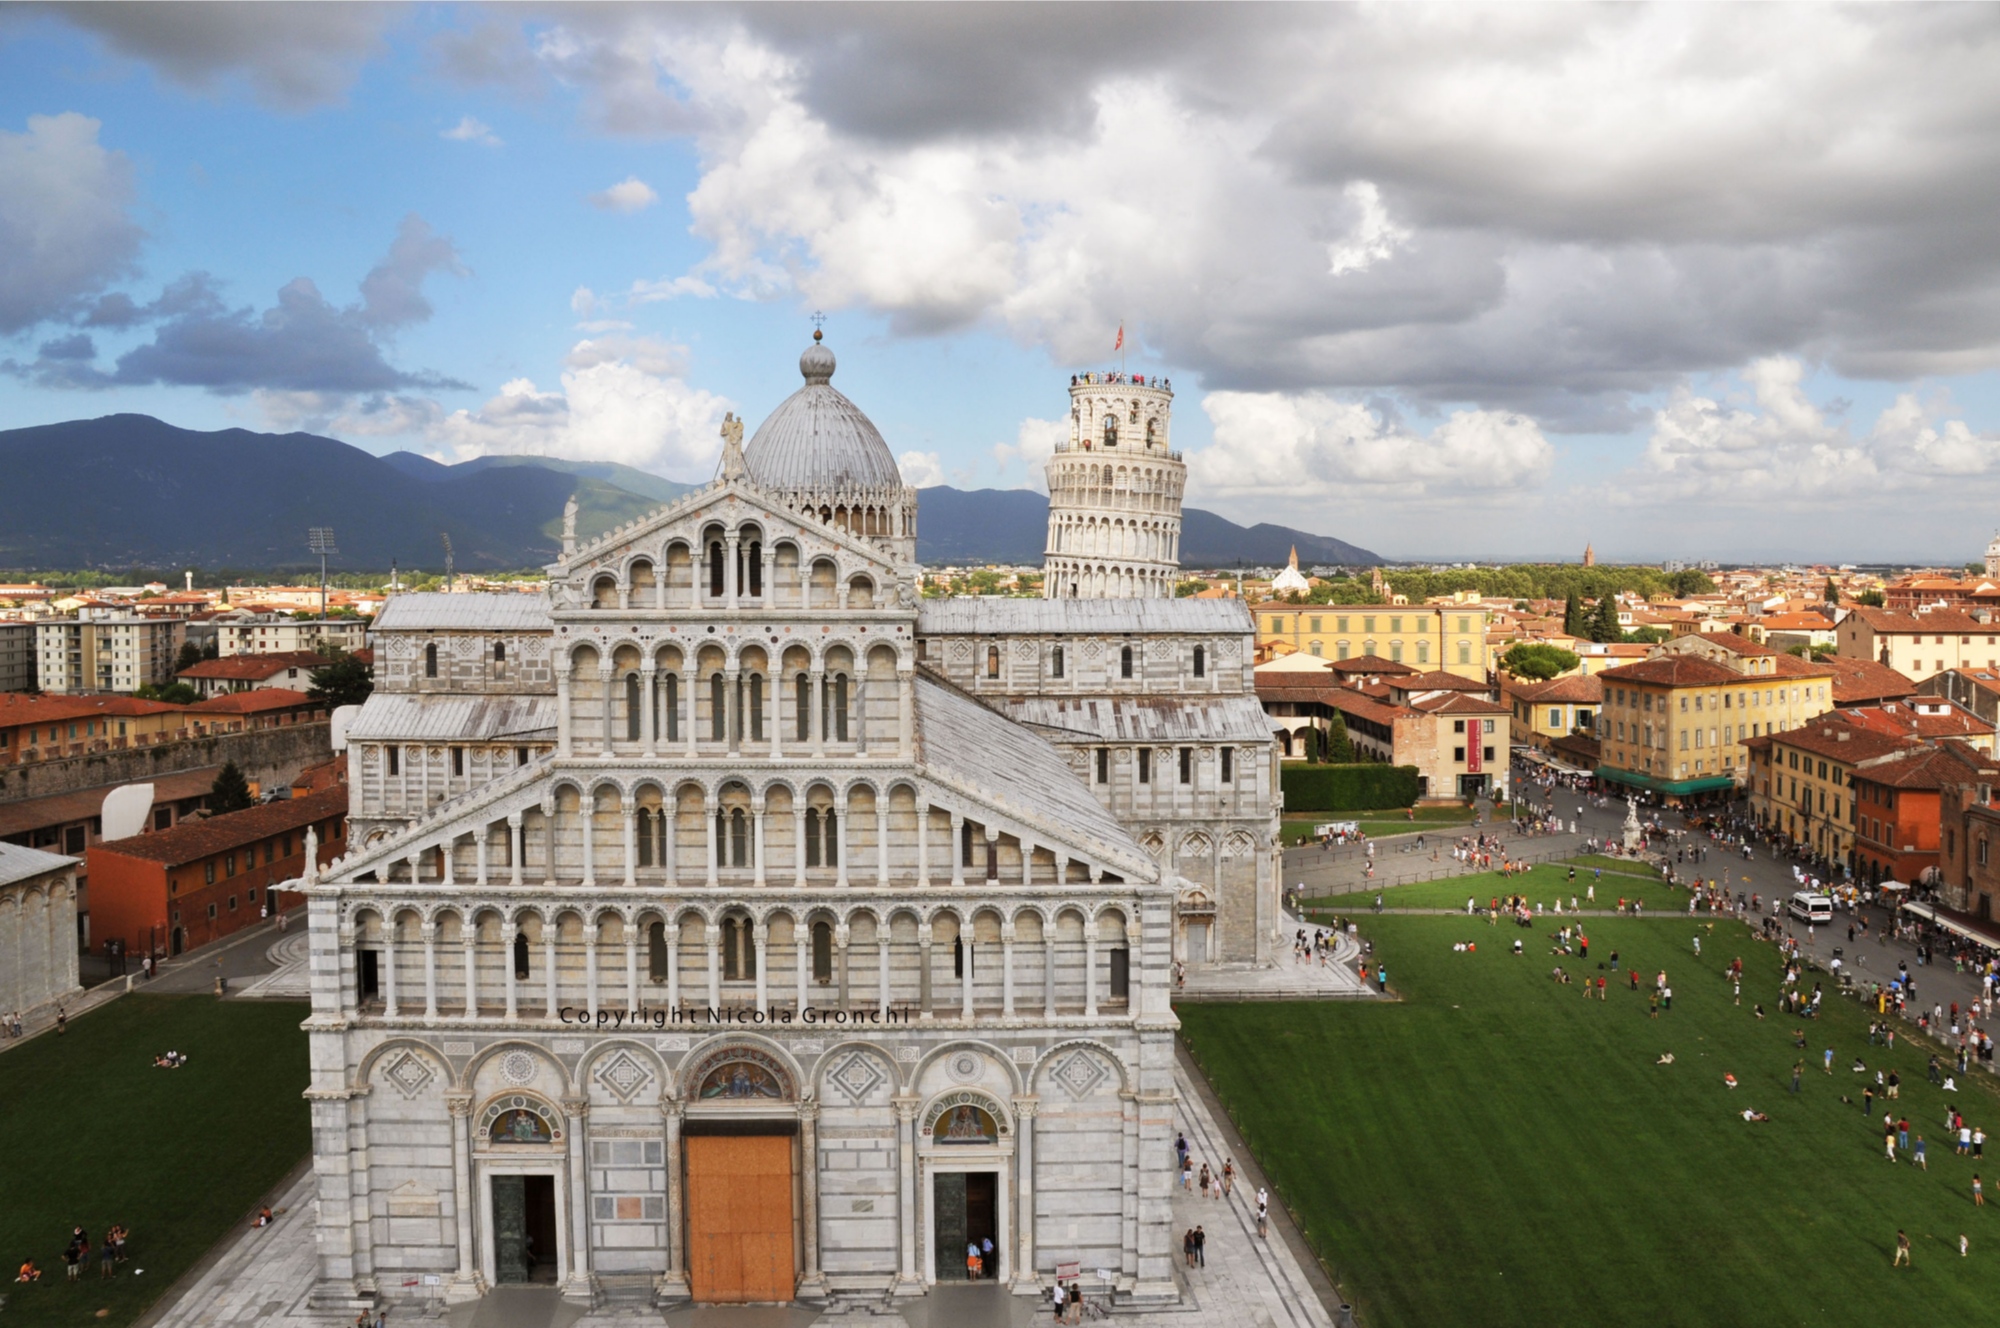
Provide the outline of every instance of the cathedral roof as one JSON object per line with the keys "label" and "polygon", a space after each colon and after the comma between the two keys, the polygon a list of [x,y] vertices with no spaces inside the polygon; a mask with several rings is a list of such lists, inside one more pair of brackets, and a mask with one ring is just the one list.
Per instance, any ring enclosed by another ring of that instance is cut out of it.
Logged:
{"label": "cathedral roof", "polygon": [[351,741],[496,741],[555,735],[558,723],[557,697],[547,695],[497,694],[493,695],[389,693],[378,689],[369,696],[347,730]]}
{"label": "cathedral roof", "polygon": [[781,492],[806,493],[900,489],[904,483],[892,453],[873,422],[850,400],[829,384],[836,365],[833,353],[820,342],[816,340],[801,356],[800,367],[806,384],[777,407],[761,425],[745,449],[744,460],[752,479],[761,487]]}
{"label": "cathedral roof", "polygon": [[1254,694],[1230,697],[1209,695],[1188,699],[1159,698],[1154,699],[1044,696],[1010,699],[1004,708],[1017,721],[1050,729],[1089,734],[1107,742],[1208,743],[1265,742],[1272,727],[1261,703]]}
{"label": "cathedral roof", "polygon": [[552,622],[547,597],[538,594],[477,592],[452,594],[436,593],[403,593],[390,596],[372,625],[374,631],[458,629],[515,632],[551,632]]}
{"label": "cathedral roof", "polygon": [[1236,599],[1034,599],[991,596],[969,596],[921,602],[919,609],[919,635],[941,635],[1026,633],[1041,634],[1251,633],[1256,627],[1244,602]]}
{"label": "cathedral roof", "polygon": [[1145,870],[1149,860],[1130,834],[1098,801],[1061,753],[1046,739],[938,678],[919,669],[914,699],[920,768],[930,774],[1046,829],[1053,837],[1105,851],[1108,865],[1128,875]]}

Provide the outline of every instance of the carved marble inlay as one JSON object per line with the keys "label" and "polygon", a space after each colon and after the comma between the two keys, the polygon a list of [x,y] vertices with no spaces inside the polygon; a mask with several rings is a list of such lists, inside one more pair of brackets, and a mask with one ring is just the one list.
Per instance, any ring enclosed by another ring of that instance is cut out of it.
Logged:
{"label": "carved marble inlay", "polygon": [[630,1101],[653,1081],[653,1074],[648,1068],[627,1052],[621,1050],[599,1067],[594,1077],[611,1093],[622,1101]]}
{"label": "carved marble inlay", "polygon": [[840,1090],[852,1103],[860,1104],[885,1083],[888,1077],[876,1057],[858,1050],[847,1053],[828,1073],[826,1080]]}
{"label": "carved marble inlay", "polygon": [[534,1079],[536,1067],[534,1058],[526,1052],[516,1051],[506,1054],[502,1059],[500,1070],[502,1078],[514,1085],[526,1085]]}
{"label": "carved marble inlay", "polygon": [[1052,1078],[1076,1099],[1083,1099],[1095,1091],[1109,1075],[1109,1071],[1098,1057],[1082,1049],[1078,1049],[1062,1059],[1052,1071]]}
{"label": "carved marble inlay", "polygon": [[424,1059],[411,1052],[405,1051],[391,1063],[384,1073],[384,1079],[394,1086],[407,1098],[414,1098],[426,1088],[436,1076]]}
{"label": "carved marble inlay", "polygon": [[969,1083],[979,1079],[983,1069],[983,1059],[972,1051],[959,1051],[949,1057],[946,1064],[947,1072],[955,1079],[963,1083]]}

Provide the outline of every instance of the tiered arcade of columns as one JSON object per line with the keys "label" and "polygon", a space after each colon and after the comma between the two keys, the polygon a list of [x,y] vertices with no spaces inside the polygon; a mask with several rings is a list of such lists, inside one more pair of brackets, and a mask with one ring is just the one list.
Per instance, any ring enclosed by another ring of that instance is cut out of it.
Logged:
{"label": "tiered arcade of columns", "polygon": [[1170,445],[1171,387],[1133,374],[1081,374],[1072,379],[1070,435],[1046,464],[1051,511],[1044,566],[1045,598],[1172,598],[1178,573],[1181,514],[1187,467]]}

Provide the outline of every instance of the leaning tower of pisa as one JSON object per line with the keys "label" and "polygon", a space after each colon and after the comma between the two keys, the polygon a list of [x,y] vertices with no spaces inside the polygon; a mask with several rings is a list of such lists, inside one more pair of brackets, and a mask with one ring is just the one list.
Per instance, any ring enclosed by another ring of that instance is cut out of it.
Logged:
{"label": "leaning tower of pisa", "polygon": [[1044,567],[1046,598],[1172,598],[1178,572],[1182,498],[1187,467],[1170,443],[1171,385],[1163,379],[1107,371],[1072,376],[1069,436],[1047,463],[1050,512]]}

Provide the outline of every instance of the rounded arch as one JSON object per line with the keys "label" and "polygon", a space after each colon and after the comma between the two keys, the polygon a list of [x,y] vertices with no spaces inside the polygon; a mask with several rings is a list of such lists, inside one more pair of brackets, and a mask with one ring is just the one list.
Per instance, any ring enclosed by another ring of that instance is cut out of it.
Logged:
{"label": "rounded arch", "polygon": [[1132,1071],[1111,1047],[1099,1040],[1087,1037],[1077,1037],[1054,1042],[1030,1068],[1027,1081],[1031,1085],[1038,1083],[1044,1071],[1053,1068],[1067,1055],[1079,1049],[1091,1051],[1109,1061],[1118,1077],[1120,1091],[1133,1091]]}
{"label": "rounded arch", "polygon": [[665,1062],[652,1048],[637,1040],[616,1038],[600,1043],[592,1043],[578,1063],[576,1077],[578,1084],[589,1085],[597,1067],[622,1051],[652,1071],[656,1082],[664,1088],[672,1082],[672,1074]]}
{"label": "rounded arch", "polygon": [[[929,1050],[912,1068],[908,1077],[910,1084],[922,1083],[925,1072],[933,1065],[956,1050],[969,1049],[979,1052],[986,1060],[1001,1067],[1013,1094],[1024,1093],[1024,1086],[1019,1067],[1014,1064],[1010,1053],[993,1043],[976,1038],[959,1038],[941,1044]],[[1010,1108],[1008,1119],[1012,1121]],[[954,1089],[943,1092],[958,1091]]]}
{"label": "rounded arch", "polygon": [[[527,1040],[508,1039],[490,1045],[480,1050],[466,1063],[460,1079],[460,1085],[469,1089],[477,1084],[480,1072],[490,1063],[501,1057],[514,1052],[526,1052],[538,1064],[551,1070],[563,1096],[574,1092],[573,1081],[560,1061],[543,1046]],[[532,1096],[540,1096],[530,1090],[510,1088],[496,1091],[494,1097],[525,1092]]]}
{"label": "rounded arch", "polygon": [[807,1080],[798,1063],[782,1045],[771,1039],[752,1034],[738,1032],[718,1035],[701,1044],[682,1061],[676,1076],[677,1093],[685,1100],[695,1101],[710,1076],[735,1061],[741,1060],[773,1072],[778,1081],[781,1101],[796,1102],[800,1096],[799,1087]]}
{"label": "rounded arch", "polygon": [[366,1088],[377,1066],[385,1063],[397,1053],[408,1052],[416,1055],[431,1065],[445,1084],[453,1088],[461,1087],[460,1080],[454,1073],[448,1059],[432,1045],[419,1039],[406,1037],[392,1037],[378,1044],[365,1053],[355,1069],[355,1074],[349,1086],[353,1089]]}

